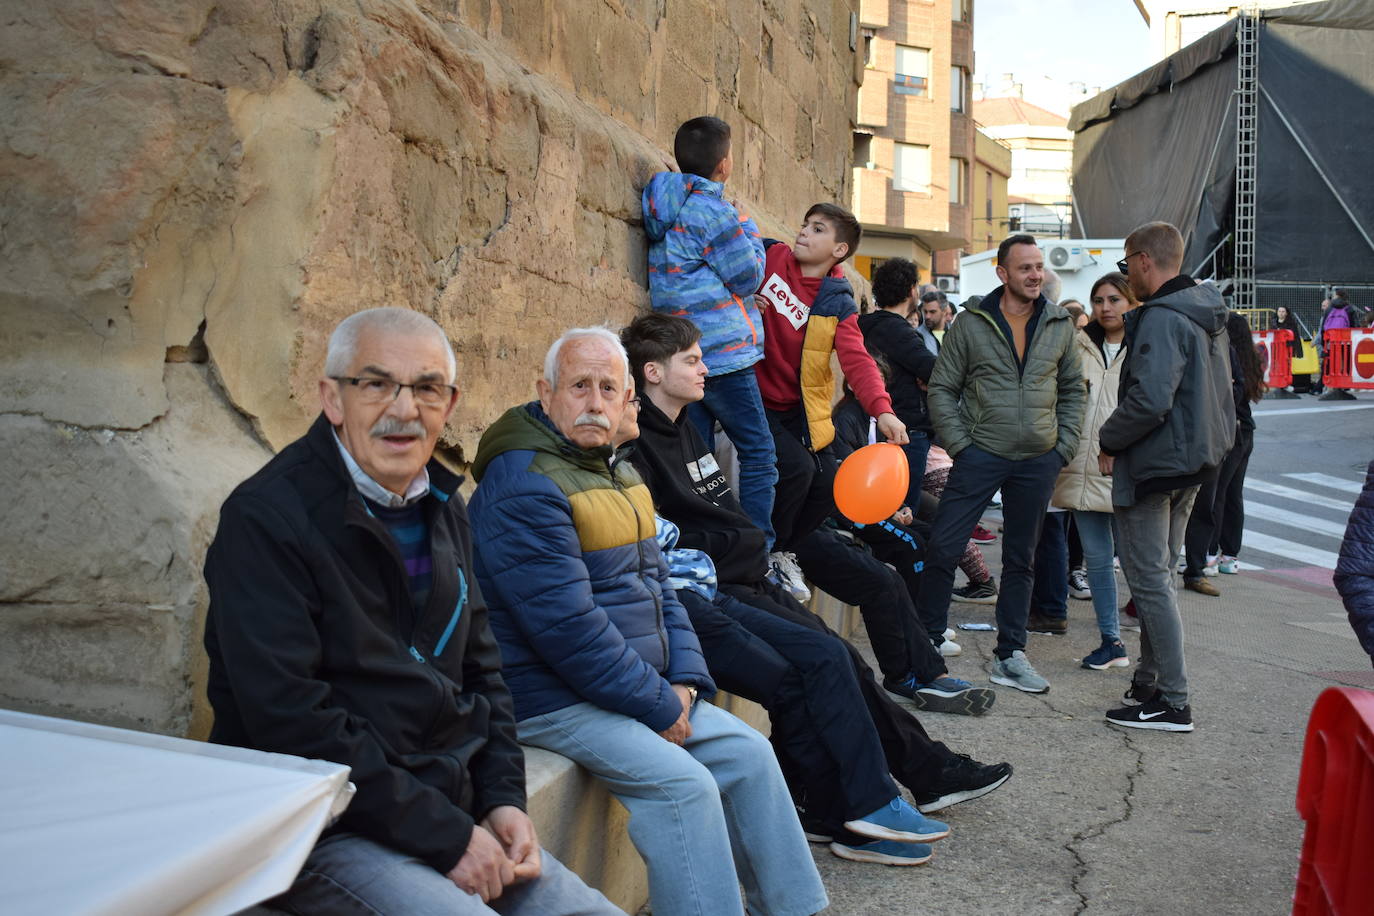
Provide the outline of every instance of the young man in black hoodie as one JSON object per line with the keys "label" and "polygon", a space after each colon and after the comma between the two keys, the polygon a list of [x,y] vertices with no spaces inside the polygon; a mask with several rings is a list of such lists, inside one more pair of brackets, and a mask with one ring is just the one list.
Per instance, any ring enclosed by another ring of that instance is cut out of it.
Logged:
{"label": "young man in black hoodie", "polygon": [[[1007,764],[984,767],[930,739],[918,721],[883,691],[860,654],[765,576],[768,568],[762,532],[743,514],[713,456],[685,415],[684,406],[699,397],[703,373],[695,326],[682,319],[654,314],[640,317],[622,333],[641,400],[638,443],[630,458],[654,497],[658,513],[681,528],[680,546],[703,550],[715,563],[720,593],[841,641],[894,776],[913,789],[919,809],[934,811],[934,799],[969,792],[964,798],[976,797],[1001,784],[1011,771]],[[925,692],[913,691],[917,706],[946,712],[981,713],[990,706],[995,694],[986,688],[943,690],[933,686]],[[906,593],[900,579],[889,568],[823,530],[817,532],[836,567],[846,567],[854,556],[866,557],[872,564],[866,570],[886,594]],[[936,682],[944,673],[944,662],[924,638],[918,640],[934,672],[926,676]]]}

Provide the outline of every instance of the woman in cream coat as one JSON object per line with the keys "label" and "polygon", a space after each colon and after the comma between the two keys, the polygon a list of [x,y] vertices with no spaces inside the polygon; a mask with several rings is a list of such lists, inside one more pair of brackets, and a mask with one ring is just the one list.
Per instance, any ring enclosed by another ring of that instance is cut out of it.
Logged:
{"label": "woman in cream coat", "polygon": [[1124,275],[1113,271],[1097,281],[1091,292],[1092,321],[1076,334],[1088,397],[1082,434],[1076,455],[1059,475],[1052,501],[1052,505],[1073,511],[1083,549],[1090,588],[1102,644],[1082,659],[1082,667],[1100,670],[1130,666],[1129,655],[1120,639],[1115,575],[1113,561],[1114,553],[1111,458],[1100,454],[1098,433],[1117,405],[1120,372],[1126,356],[1123,315],[1138,304]]}

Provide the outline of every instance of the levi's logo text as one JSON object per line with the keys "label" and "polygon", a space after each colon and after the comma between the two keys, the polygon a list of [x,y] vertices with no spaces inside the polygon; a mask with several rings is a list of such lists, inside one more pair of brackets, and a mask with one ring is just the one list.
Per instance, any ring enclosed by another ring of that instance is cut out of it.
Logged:
{"label": "levi's logo text", "polygon": [[791,289],[789,285],[777,274],[771,274],[766,280],[759,294],[781,315],[789,321],[795,329],[800,329],[806,324],[810,309]]}

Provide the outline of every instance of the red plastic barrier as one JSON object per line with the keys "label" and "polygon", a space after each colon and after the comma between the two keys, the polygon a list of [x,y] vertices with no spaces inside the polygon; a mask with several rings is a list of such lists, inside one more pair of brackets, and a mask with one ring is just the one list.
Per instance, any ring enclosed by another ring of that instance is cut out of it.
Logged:
{"label": "red plastic barrier", "polygon": [[1338,328],[1323,331],[1324,352],[1322,382],[1325,387],[1343,389],[1352,387],[1351,368],[1351,330],[1347,328]]}
{"label": "red plastic barrier", "polygon": [[1293,339],[1293,333],[1286,328],[1251,332],[1255,347],[1264,371],[1263,379],[1268,388],[1284,388],[1292,384],[1291,351],[1289,344]]}
{"label": "red plastic barrier", "polygon": [[1351,916],[1374,913],[1374,884],[1370,877],[1374,853],[1374,693],[1350,688],[1324,689],[1314,705],[1308,724],[1297,796],[1297,809],[1306,824],[1293,908],[1293,916]]}
{"label": "red plastic barrier", "polygon": [[1374,389],[1374,328],[1352,328],[1347,330],[1350,348],[1350,361],[1349,368],[1351,381],[1350,387],[1357,389]]}

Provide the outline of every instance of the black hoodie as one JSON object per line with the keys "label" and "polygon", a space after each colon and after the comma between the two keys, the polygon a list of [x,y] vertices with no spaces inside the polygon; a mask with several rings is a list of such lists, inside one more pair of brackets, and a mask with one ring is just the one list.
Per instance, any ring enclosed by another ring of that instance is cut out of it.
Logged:
{"label": "black hoodie", "polygon": [[719,582],[754,586],[764,578],[768,569],[764,533],[745,515],[715,459],[683,409],[675,423],[646,396],[642,397],[639,418],[640,436],[628,456],[652,494],[659,514],[680,527],[679,547],[701,549],[714,561]]}

